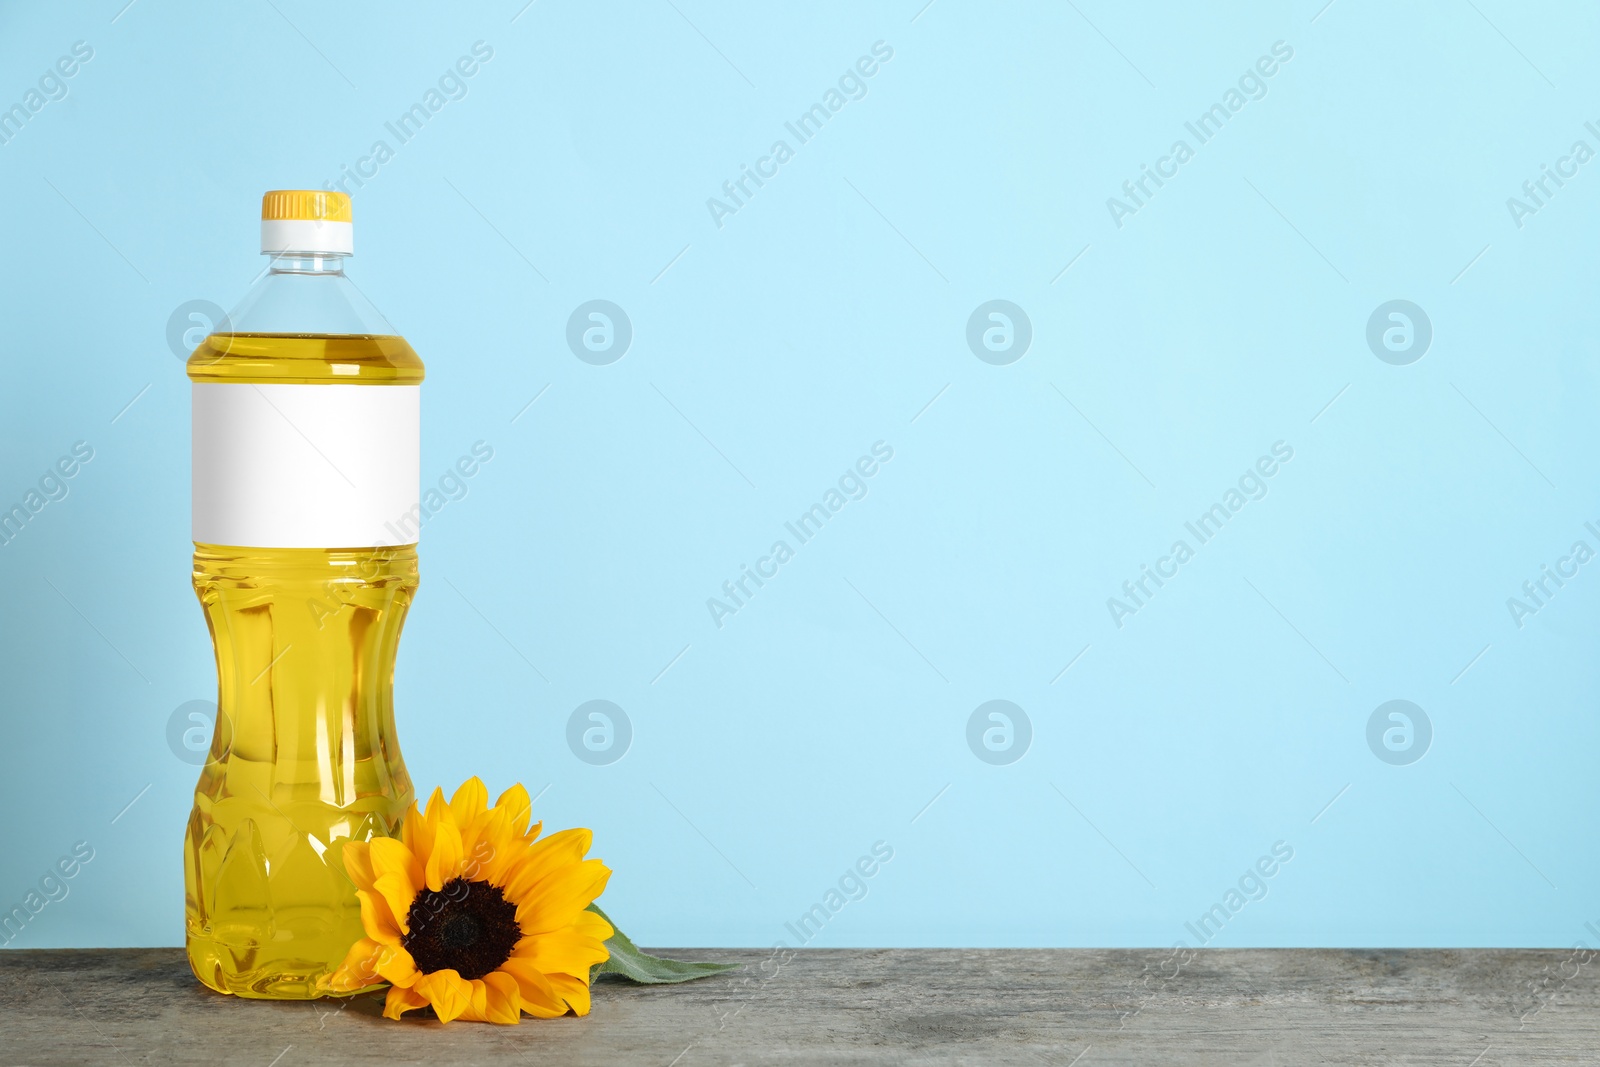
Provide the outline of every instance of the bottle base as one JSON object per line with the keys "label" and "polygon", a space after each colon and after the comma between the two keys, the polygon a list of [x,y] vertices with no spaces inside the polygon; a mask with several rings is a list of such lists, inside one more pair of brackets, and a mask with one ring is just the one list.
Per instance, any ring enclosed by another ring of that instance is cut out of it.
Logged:
{"label": "bottle base", "polygon": [[356,990],[333,992],[320,987],[320,982],[330,975],[326,963],[321,961],[276,960],[270,965],[248,970],[224,964],[231,963],[231,955],[223,946],[197,944],[191,941],[187,954],[192,972],[201,983],[216,992],[251,999],[282,1000],[310,1000],[333,997],[343,998],[385,988],[381,983]]}

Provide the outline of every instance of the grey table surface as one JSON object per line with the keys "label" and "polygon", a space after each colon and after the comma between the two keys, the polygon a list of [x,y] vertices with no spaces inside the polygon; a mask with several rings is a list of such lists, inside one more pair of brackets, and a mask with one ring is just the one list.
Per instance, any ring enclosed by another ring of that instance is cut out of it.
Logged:
{"label": "grey table surface", "polygon": [[409,1017],[400,1024],[380,1018],[381,993],[341,1001],[263,1002],[220,996],[198,986],[177,949],[0,951],[0,1062],[6,1065],[109,1064],[231,1064],[279,1067],[331,1064],[633,1064],[684,1067],[711,1064],[1017,1064],[1092,1067],[1101,1064],[1456,1064],[1600,1064],[1600,960],[1552,950],[1202,950],[1186,961],[1161,950],[802,950],[786,958],[761,951],[683,951],[681,956],[741,961],[743,970],[679,986],[645,988],[607,981],[596,983],[592,1014],[504,1027]]}

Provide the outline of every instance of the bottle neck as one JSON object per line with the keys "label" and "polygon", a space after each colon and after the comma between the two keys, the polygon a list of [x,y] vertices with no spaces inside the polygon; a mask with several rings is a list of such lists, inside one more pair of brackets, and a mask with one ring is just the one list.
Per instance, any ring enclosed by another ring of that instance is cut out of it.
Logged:
{"label": "bottle neck", "polygon": [[274,254],[270,253],[269,273],[276,275],[284,274],[343,275],[345,260],[349,258],[348,254],[306,253],[295,252]]}
{"label": "bottle neck", "polygon": [[359,290],[346,271],[349,254],[323,245],[312,247],[270,247],[265,254],[268,260],[244,297],[228,314],[232,334],[272,334],[393,336],[397,332]]}

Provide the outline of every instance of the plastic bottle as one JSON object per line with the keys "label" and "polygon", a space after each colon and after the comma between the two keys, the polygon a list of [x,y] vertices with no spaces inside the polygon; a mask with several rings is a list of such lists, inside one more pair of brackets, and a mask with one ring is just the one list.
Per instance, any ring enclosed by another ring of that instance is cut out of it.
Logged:
{"label": "plastic bottle", "polygon": [[276,999],[310,998],[362,933],[357,897],[342,865],[342,842],[393,834],[414,793],[396,741],[392,700],[393,667],[402,624],[418,584],[420,359],[347,278],[343,268],[353,249],[350,200],[344,193],[276,190],[263,196],[261,236],[269,267],[228,319],[192,353],[194,583],[215,647],[219,687],[216,732],[196,789],[185,841],[186,943],[191,969],[204,984],[225,993]]}

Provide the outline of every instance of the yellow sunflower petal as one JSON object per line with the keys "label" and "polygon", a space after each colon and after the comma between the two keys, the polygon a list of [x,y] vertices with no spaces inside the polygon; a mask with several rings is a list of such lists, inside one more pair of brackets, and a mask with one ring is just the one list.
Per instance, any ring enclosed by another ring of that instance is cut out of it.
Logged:
{"label": "yellow sunflower petal", "polygon": [[592,844],[592,832],[586,829],[576,828],[558,832],[531,846],[516,860],[508,873],[505,887],[507,899],[515,901],[535,884],[553,872],[580,862]]}
{"label": "yellow sunflower petal", "polygon": [[416,856],[425,856],[432,852],[436,819],[430,821],[414,804],[405,816],[402,832],[403,840]]}
{"label": "yellow sunflower petal", "polygon": [[449,806],[458,826],[465,827],[471,824],[474,819],[484,814],[487,806],[487,790],[481,779],[475,776],[465,781],[451,798]]}
{"label": "yellow sunflower petal", "polygon": [[[401,841],[391,838],[374,838],[369,843],[368,853],[374,876],[374,888],[384,875],[393,874],[401,877],[413,896],[422,883],[423,868],[417,854]],[[396,902],[397,918],[409,905],[409,899]]]}
{"label": "yellow sunflower petal", "polygon": [[375,964],[375,970],[386,981],[397,987],[412,987],[418,983],[421,976],[409,951],[402,945],[384,946]]}
{"label": "yellow sunflower petal", "polygon": [[340,965],[332,974],[319,983],[319,987],[329,992],[340,993],[352,992],[377,983],[381,979],[375,967],[383,951],[383,946],[367,937],[355,942]]}
{"label": "yellow sunflower petal", "polygon": [[508,820],[510,832],[519,837],[526,835],[531,815],[531,800],[525,787],[519,783],[504,791],[496,801],[495,807],[504,812]]}
{"label": "yellow sunflower petal", "polygon": [[591,1006],[590,990],[586,978],[580,979],[568,974],[551,974],[547,976],[558,994],[576,1015],[583,1016],[588,1014]]}
{"label": "yellow sunflower petal", "polygon": [[391,871],[379,875],[375,882],[374,891],[383,898],[389,909],[397,930],[403,935],[409,933],[409,913],[417,894],[417,889],[410,880],[408,875]]}
{"label": "yellow sunflower petal", "polygon": [[447,1023],[459,1017],[470,1005],[470,984],[462,979],[456,970],[447,968],[424,975],[419,978],[414,988],[431,1003],[441,1022]]}
{"label": "yellow sunflower petal", "polygon": [[479,869],[478,878],[504,889],[508,880],[509,871],[516,858],[514,854],[518,849],[501,847],[488,850],[486,854],[486,860]]}
{"label": "yellow sunflower petal", "polygon": [[413,989],[394,986],[388,990],[383,1014],[386,1018],[399,1020],[404,1012],[428,1006],[428,998]]}
{"label": "yellow sunflower petal", "polygon": [[524,937],[512,950],[512,959],[525,961],[547,974],[587,974],[594,963],[603,963],[612,954],[605,946],[605,939],[617,931],[609,923],[588,910],[582,910],[570,926]]}
{"label": "yellow sunflower petal", "polygon": [[487,987],[482,980],[463,980],[463,985],[467,992],[468,1001],[467,1005],[460,1014],[459,1018],[469,1021],[488,1022],[487,1003]]}
{"label": "yellow sunflower petal", "polygon": [[447,807],[441,788],[436,787],[428,800],[425,812],[425,816],[436,821]]}
{"label": "yellow sunflower petal", "polygon": [[519,850],[515,848],[516,841],[508,834],[506,818],[503,812],[491,809],[484,818],[476,820],[462,835],[463,860],[462,877],[497,884],[496,878]]}
{"label": "yellow sunflower petal", "polygon": [[403,932],[386,897],[379,891],[357,890],[363,927],[368,937],[378,943],[398,945]]}
{"label": "yellow sunflower petal", "polygon": [[612,924],[600,915],[587,909],[587,904],[585,910],[581,912],[575,927],[578,932],[603,942],[613,936],[616,931]]}
{"label": "yellow sunflower petal", "polygon": [[368,842],[349,841],[343,845],[342,856],[346,873],[357,889],[371,889],[375,876],[370,859]]}
{"label": "yellow sunflower petal", "polygon": [[610,955],[602,940],[572,927],[548,932],[525,938],[514,948],[512,958],[524,961],[546,974],[558,973],[587,974],[591,966],[605,961]]}
{"label": "yellow sunflower petal", "polygon": [[461,835],[454,823],[446,819],[441,819],[438,825],[432,853],[427,858],[425,868],[425,879],[428,888],[436,892],[441,890],[444,884],[459,876],[462,866],[462,846]]}
{"label": "yellow sunflower petal", "polygon": [[474,881],[480,881],[495,885],[499,884],[498,876],[501,872],[502,862],[497,857],[506,850],[492,847],[480,839],[470,856],[464,858],[461,877]]}
{"label": "yellow sunflower petal", "polygon": [[496,970],[484,976],[483,983],[486,987],[487,995],[485,1018],[489,1022],[506,1025],[520,1023],[522,999],[519,984],[513,976]]}
{"label": "yellow sunflower petal", "polygon": [[[521,938],[513,950],[513,957],[530,958],[535,955],[539,942],[548,938],[568,939],[579,938],[586,944],[598,945],[604,951],[604,942],[615,933],[615,928],[598,914],[585,908],[579,912],[570,924],[545,932],[527,935]],[[540,967],[545,972],[563,971],[577,974],[582,969],[554,964]]]}
{"label": "yellow sunflower petal", "polygon": [[516,981],[522,1000],[522,1009],[539,1018],[551,1018],[566,1014],[566,1003],[556,991],[545,974],[528,961],[514,956],[501,965],[498,972],[508,975]]}
{"label": "yellow sunflower petal", "polygon": [[537,934],[571,925],[579,914],[602,893],[611,873],[599,859],[585,861],[552,875],[531,887],[514,902],[517,906],[517,920],[525,934]]}
{"label": "yellow sunflower petal", "polygon": [[475,861],[480,870],[493,863],[499,858],[513,857],[521,852],[524,842],[511,831],[511,821],[507,811],[497,807],[492,807],[475,817],[469,826],[463,829],[463,849],[468,861]]}

